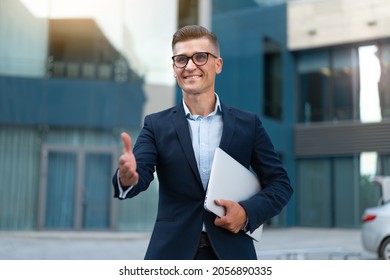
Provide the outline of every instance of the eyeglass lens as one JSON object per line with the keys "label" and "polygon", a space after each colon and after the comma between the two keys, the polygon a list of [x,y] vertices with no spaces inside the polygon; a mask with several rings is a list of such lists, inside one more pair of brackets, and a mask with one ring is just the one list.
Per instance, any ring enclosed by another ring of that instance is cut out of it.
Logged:
{"label": "eyeglass lens", "polygon": [[189,59],[193,59],[191,60],[198,66],[202,66],[207,63],[208,57],[208,53],[195,53],[190,57],[183,55],[179,55],[174,57],[173,60],[176,67],[183,68],[188,64]]}

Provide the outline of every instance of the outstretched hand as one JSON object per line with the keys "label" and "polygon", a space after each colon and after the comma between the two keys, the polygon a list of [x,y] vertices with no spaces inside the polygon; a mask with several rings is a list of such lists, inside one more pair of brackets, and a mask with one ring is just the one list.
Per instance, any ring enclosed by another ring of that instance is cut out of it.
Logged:
{"label": "outstretched hand", "polygon": [[225,216],[217,217],[214,222],[215,225],[226,229],[234,233],[238,233],[241,229],[245,228],[247,216],[245,209],[238,203],[228,200],[219,199],[214,201],[216,204],[225,208]]}
{"label": "outstretched hand", "polygon": [[134,185],[138,183],[139,176],[136,171],[137,165],[135,157],[132,151],[132,142],[131,138],[127,133],[123,132],[121,136],[124,146],[122,154],[119,159],[118,163],[119,165],[119,177],[122,187],[126,187]]}

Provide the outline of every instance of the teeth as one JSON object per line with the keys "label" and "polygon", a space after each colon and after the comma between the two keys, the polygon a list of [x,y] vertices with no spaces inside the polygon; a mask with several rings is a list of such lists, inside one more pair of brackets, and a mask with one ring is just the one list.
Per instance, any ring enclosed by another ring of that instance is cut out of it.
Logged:
{"label": "teeth", "polygon": [[193,75],[195,76],[189,76],[185,77],[190,79],[193,78],[198,78],[202,77],[199,75]]}

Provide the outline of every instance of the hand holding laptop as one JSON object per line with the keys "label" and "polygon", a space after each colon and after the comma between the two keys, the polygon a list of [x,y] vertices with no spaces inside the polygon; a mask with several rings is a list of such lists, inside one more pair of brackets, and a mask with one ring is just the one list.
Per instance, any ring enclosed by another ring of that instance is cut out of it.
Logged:
{"label": "hand holding laptop", "polygon": [[[238,162],[228,154],[218,147],[215,152],[205,199],[204,204],[205,209],[217,215],[216,221],[216,225],[223,225],[222,227],[229,229],[230,228],[236,230],[236,226],[233,226],[231,219],[232,219],[231,212],[235,211],[242,212],[239,210],[231,208],[234,207],[240,206],[246,215],[245,211],[238,202],[248,199],[254,195],[261,191],[261,186],[257,177],[245,167]],[[261,237],[263,225],[261,226],[251,233],[247,232],[254,240],[259,241]],[[238,221],[241,223],[242,219]]]}
{"label": "hand holding laptop", "polygon": [[217,217],[215,221],[215,225],[226,229],[234,233],[237,233],[244,228],[246,223],[247,217],[246,213],[243,207],[239,204],[233,201],[220,199],[215,199],[215,204],[224,208],[225,210],[225,215],[221,217]]}

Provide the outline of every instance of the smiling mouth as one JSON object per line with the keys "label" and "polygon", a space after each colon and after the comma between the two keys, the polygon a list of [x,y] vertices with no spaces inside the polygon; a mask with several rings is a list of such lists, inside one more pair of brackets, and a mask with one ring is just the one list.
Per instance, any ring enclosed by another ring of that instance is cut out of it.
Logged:
{"label": "smiling mouth", "polygon": [[198,79],[202,77],[202,75],[187,75],[189,76],[185,76],[184,79]]}

